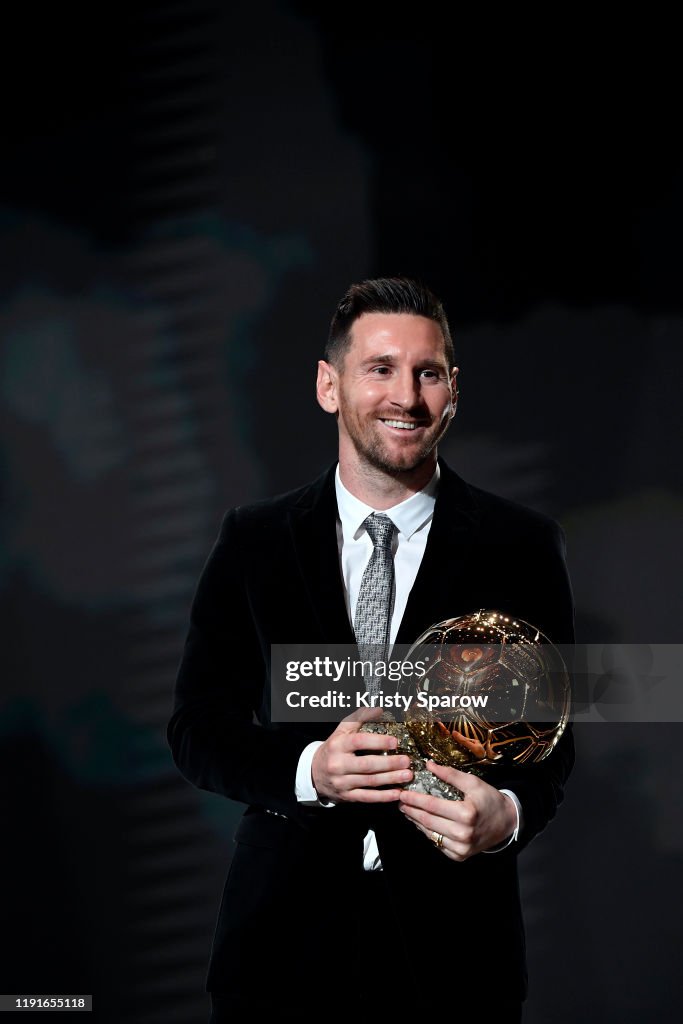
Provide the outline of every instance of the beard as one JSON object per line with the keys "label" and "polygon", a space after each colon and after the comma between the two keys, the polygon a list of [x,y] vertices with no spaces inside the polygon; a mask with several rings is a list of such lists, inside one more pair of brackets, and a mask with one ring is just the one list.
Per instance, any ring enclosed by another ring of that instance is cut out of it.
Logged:
{"label": "beard", "polygon": [[[405,451],[390,446],[390,438],[381,436],[382,427],[376,415],[363,420],[350,413],[345,403],[340,402],[340,415],[343,419],[347,434],[351,440],[357,453],[367,464],[384,473],[394,476],[414,471],[428,460],[450,425],[450,417],[446,417],[437,423],[430,425],[419,442],[406,447]],[[395,413],[387,412],[386,418],[395,418]],[[424,419],[424,415],[420,416],[415,415],[415,419]]]}

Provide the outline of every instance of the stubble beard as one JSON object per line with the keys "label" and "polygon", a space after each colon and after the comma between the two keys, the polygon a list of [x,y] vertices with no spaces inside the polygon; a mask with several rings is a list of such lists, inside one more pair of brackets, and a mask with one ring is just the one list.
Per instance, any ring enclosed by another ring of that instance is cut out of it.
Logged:
{"label": "stubble beard", "polygon": [[[390,453],[381,438],[371,431],[365,434],[358,423],[353,423],[351,430],[347,421],[347,432],[359,457],[375,469],[392,476],[413,472],[420,467],[429,459],[449,427],[450,420],[446,418],[434,435],[426,439],[418,450],[403,455]],[[376,432],[382,427],[375,427]]]}

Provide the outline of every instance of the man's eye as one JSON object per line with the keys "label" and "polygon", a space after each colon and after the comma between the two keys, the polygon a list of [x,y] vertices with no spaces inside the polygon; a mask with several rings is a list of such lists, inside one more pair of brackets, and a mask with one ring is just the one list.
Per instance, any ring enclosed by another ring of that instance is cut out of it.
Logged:
{"label": "man's eye", "polygon": [[390,368],[385,365],[381,365],[373,368],[371,372],[380,374],[384,375],[390,372]]}
{"label": "man's eye", "polygon": [[437,379],[438,375],[436,371],[430,369],[426,369],[422,371],[422,375],[427,377],[431,379]]}

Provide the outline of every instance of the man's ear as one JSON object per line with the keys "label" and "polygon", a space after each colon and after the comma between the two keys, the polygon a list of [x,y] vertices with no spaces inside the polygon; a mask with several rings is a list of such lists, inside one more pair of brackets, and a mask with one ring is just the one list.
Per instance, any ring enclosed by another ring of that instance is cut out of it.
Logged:
{"label": "man's ear", "polygon": [[459,373],[459,367],[453,367],[450,378],[451,398],[451,418],[454,416],[456,411],[459,393],[457,382],[457,377]]}
{"label": "man's ear", "polygon": [[333,414],[338,412],[338,375],[333,365],[323,360],[319,360],[318,367],[316,389],[317,400],[322,409],[327,412]]}

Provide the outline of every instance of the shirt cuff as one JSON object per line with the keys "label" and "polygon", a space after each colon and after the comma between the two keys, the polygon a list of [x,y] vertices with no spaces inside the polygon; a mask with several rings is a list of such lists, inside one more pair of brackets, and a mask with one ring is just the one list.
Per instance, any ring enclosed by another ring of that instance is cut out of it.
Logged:
{"label": "shirt cuff", "polygon": [[334,802],[319,799],[312,780],[311,771],[312,760],[317,749],[321,746],[323,741],[313,741],[306,746],[299,757],[295,782],[295,794],[297,802],[311,806],[331,807],[335,806]]}
{"label": "shirt cuff", "polygon": [[481,851],[484,853],[494,853],[499,852],[507,848],[512,842],[516,841],[523,824],[523,815],[520,801],[512,791],[505,789],[501,789],[498,791],[509,797],[515,805],[516,813],[516,824],[514,829],[510,836],[499,844],[487,850]]}

